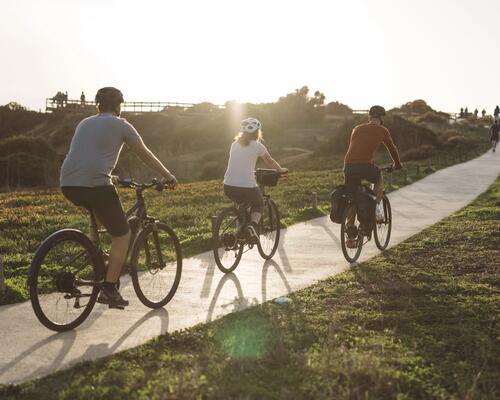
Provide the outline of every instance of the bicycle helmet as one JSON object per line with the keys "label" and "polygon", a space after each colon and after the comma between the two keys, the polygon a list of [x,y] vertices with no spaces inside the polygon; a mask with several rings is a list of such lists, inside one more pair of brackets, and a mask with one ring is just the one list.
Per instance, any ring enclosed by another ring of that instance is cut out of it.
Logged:
{"label": "bicycle helmet", "polygon": [[124,102],[123,95],[121,91],[113,87],[104,87],[99,89],[95,97],[95,102],[98,104],[120,104]]}
{"label": "bicycle helmet", "polygon": [[241,132],[246,133],[253,133],[261,129],[262,125],[260,121],[254,118],[247,118],[240,123],[240,128]]}
{"label": "bicycle helmet", "polygon": [[370,117],[377,118],[378,118],[382,117],[386,115],[386,112],[384,107],[377,105],[370,107],[369,113]]}

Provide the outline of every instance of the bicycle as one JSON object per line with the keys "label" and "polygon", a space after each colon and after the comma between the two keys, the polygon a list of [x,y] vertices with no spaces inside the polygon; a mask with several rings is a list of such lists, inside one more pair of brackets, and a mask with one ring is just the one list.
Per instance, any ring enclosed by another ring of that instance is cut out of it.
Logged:
{"label": "bicycle", "polygon": [[266,169],[257,169],[255,173],[256,179],[264,198],[264,204],[262,217],[259,223],[259,239],[256,244],[251,241],[247,233],[247,225],[250,220],[251,207],[247,204],[235,204],[231,207],[225,209],[216,217],[213,227],[212,237],[214,258],[219,269],[226,274],[235,270],[241,260],[246,245],[250,251],[256,245],[261,257],[267,260],[273,257],[278,247],[281,229],[279,211],[271,196],[264,191],[266,186],[276,186],[282,174],[274,170]]}
{"label": "bicycle", "polygon": [[[96,217],[91,210],[87,210],[90,217],[90,237],[75,229],[62,229],[52,234],[44,240],[34,255],[29,272],[28,281],[31,303],[35,313],[40,322],[49,329],[60,332],[73,329],[83,323],[94,307],[105,276],[105,260],[108,255],[101,244],[100,235],[107,232],[98,228]],[[131,235],[125,263],[128,268],[136,294],[144,305],[151,308],[158,308],[164,306],[173,298],[180,281],[182,269],[182,255],[179,241],[174,231],[167,225],[148,215],[143,193],[146,189],[154,188],[160,192],[166,186],[155,179],[150,183],[138,183],[132,180],[119,180],[118,185],[135,190],[136,200],[130,209],[125,212],[131,231]]]}
{"label": "bicycle", "polygon": [[[378,249],[382,251],[386,249],[389,243],[392,229],[392,214],[390,202],[384,191],[382,202],[384,214],[384,219],[376,222],[375,217],[373,223],[366,226],[360,223],[357,217],[357,209],[355,198],[357,191],[365,191],[374,199],[375,195],[370,187],[363,184],[359,184],[355,191],[350,191],[346,194],[342,196],[346,201],[346,205],[341,224],[341,245],[344,257],[350,263],[356,262],[361,253],[363,245],[370,241],[373,235],[375,243]],[[355,239],[357,245],[352,248],[348,247],[346,243],[348,239]],[[393,173],[393,166],[381,168],[382,172]],[[348,223],[349,220],[354,220],[353,224]]]}

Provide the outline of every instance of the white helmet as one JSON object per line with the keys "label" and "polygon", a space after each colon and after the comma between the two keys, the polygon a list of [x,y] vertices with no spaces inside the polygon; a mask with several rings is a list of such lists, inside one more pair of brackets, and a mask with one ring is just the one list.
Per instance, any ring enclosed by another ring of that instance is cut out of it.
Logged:
{"label": "white helmet", "polygon": [[240,128],[241,132],[246,133],[253,133],[259,130],[262,126],[261,122],[258,120],[254,118],[248,118],[243,120],[240,124]]}

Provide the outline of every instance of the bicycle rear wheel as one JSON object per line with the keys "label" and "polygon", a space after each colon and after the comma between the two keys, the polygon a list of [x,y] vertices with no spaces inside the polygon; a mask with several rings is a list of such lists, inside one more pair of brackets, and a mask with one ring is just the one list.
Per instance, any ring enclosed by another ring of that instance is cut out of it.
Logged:
{"label": "bicycle rear wheel", "polygon": [[238,236],[238,231],[243,222],[237,209],[233,207],[222,210],[217,218],[213,230],[213,251],[215,260],[218,267],[223,273],[229,273],[235,270],[241,260],[244,244],[239,241]]}
{"label": "bicycle rear wheel", "polygon": [[[356,262],[361,253],[362,248],[363,244],[363,236],[361,232],[360,225],[355,216],[356,210],[355,206],[351,205],[352,206],[347,207],[342,218],[341,229],[341,245],[344,256],[346,260],[350,263]],[[354,223],[349,225],[348,221],[354,212]],[[348,247],[348,241],[355,241],[355,247]]]}
{"label": "bicycle rear wheel", "polygon": [[180,243],[174,231],[169,227],[162,223],[157,223],[147,227],[139,233],[133,245],[131,260],[131,267],[130,272],[134,288],[137,295],[141,302],[148,307],[153,308],[158,308],[167,304],[173,297],[178,287],[181,278],[182,268],[182,256]]}
{"label": "bicycle rear wheel", "polygon": [[385,250],[389,243],[391,235],[392,227],[392,213],[390,203],[388,198],[384,195],[382,199],[384,212],[385,217],[383,222],[379,223],[375,222],[374,225],[374,238],[376,246],[381,250]]}
{"label": "bicycle rear wheel", "polygon": [[258,250],[261,256],[265,259],[271,259],[274,255],[279,245],[280,233],[280,218],[278,209],[275,203],[270,199],[265,202],[262,217],[259,225],[260,235],[258,245]]}
{"label": "bicycle rear wheel", "polygon": [[30,268],[28,282],[30,293],[30,299],[35,313],[40,322],[49,329],[60,332],[73,329],[82,324],[93,308],[95,304],[104,272],[104,267],[97,254],[97,250],[91,241],[81,231],[69,229],[56,232],[48,237],[40,246],[36,252]]}

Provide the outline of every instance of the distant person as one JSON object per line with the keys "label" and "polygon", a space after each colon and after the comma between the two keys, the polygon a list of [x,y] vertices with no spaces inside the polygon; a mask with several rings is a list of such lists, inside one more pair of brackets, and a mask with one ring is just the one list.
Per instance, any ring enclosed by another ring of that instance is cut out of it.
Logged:
{"label": "distant person", "polygon": [[459,118],[464,118],[464,111],[463,106],[460,110]]}
{"label": "distant person", "polygon": [[85,105],[86,99],[84,92],[82,91],[80,98],[81,104],[83,106]]}
{"label": "distant person", "polygon": [[490,129],[490,139],[492,146],[492,151],[495,152],[497,144],[498,144],[500,132],[500,125],[498,120],[495,120],[493,124]]}
{"label": "distant person", "polygon": [[[381,171],[373,162],[374,153],[381,144],[384,144],[389,152],[393,162],[395,171],[402,168],[398,150],[392,139],[390,132],[383,125],[383,118],[386,114],[385,108],[378,106],[372,106],[369,111],[369,122],[358,125],[354,128],[351,134],[349,146],[344,161],[344,177],[346,186],[350,188],[357,187],[363,179],[371,182],[376,196],[376,221],[383,221],[385,217],[381,200],[383,196],[384,186]],[[357,246],[356,237],[349,237],[346,243],[348,247],[353,248]],[[346,222],[351,226],[354,224],[355,214]]]}
{"label": "distant person", "polygon": [[484,108],[481,112],[481,113],[483,120],[486,116],[486,111]]}
{"label": "distant person", "polygon": [[60,91],[58,91],[54,97],[51,99],[56,102],[56,104],[57,108],[58,108],[62,107],[64,94]]}
{"label": "distant person", "polygon": [[235,138],[230,149],[228,165],[224,177],[224,193],[229,199],[238,204],[249,204],[251,207],[251,213],[250,222],[247,227],[249,236],[255,241],[259,241],[258,229],[258,225],[262,215],[263,202],[263,195],[256,181],[254,173],[257,160],[262,159],[267,166],[281,173],[287,173],[288,169],[281,167],[271,156],[267,149],[261,142],[262,141],[261,122],[254,118],[247,118],[240,123],[240,132]]}
{"label": "distant person", "polygon": [[66,91],[63,96],[63,100],[64,104],[66,104],[67,106],[68,98],[68,92]]}
{"label": "distant person", "polygon": [[112,87],[103,87],[97,93],[95,99],[99,112],[98,114],[84,119],[77,126],[68,152],[61,168],[60,183],[64,196],[76,205],[92,210],[99,221],[112,236],[112,241],[107,270],[98,301],[111,306],[125,307],[129,304],[119,293],[116,286],[126,257],[130,236],[129,227],[111,175],[112,171],[115,167],[124,143],[147,165],[163,177],[163,182],[176,186],[177,180],[146,146],[136,129],[128,122],[120,117],[121,105],[124,101],[121,91]]}
{"label": "distant person", "polygon": [[495,107],[494,114],[494,119],[497,121],[499,121],[500,113],[500,107],[498,105]]}
{"label": "distant person", "polygon": [[468,108],[467,106],[464,111],[465,118],[468,118],[469,115]]}
{"label": "distant person", "polygon": [[474,111],[474,118],[477,119],[478,118],[479,110],[476,108]]}

